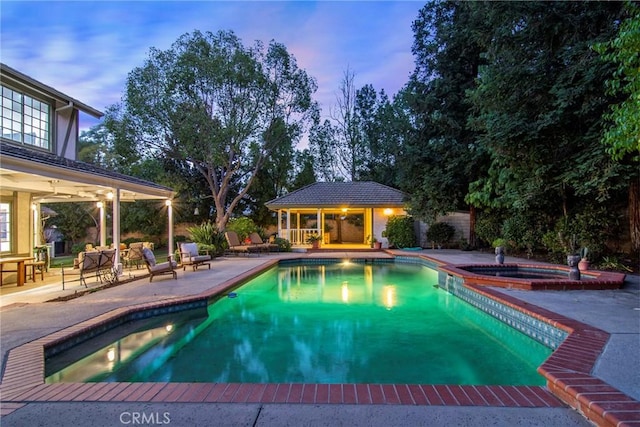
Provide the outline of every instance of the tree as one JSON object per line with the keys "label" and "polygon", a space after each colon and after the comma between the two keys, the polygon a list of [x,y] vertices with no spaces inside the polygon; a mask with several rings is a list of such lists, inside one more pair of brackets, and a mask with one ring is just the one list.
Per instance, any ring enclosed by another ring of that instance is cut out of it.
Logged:
{"label": "tree", "polygon": [[318,164],[318,172],[329,181],[343,180],[352,181],[360,181],[369,152],[368,148],[364,143],[360,126],[361,121],[357,111],[357,93],[354,82],[355,74],[348,69],[344,73],[343,78],[340,83],[339,91],[336,95],[336,105],[331,109],[330,118],[321,123],[317,120],[310,136],[310,142]]}
{"label": "tree", "polygon": [[166,52],[151,48],[148,60],[129,74],[124,101],[119,111],[120,121],[127,133],[134,135],[138,150],[172,159],[198,171],[205,180],[215,205],[216,223],[218,230],[222,231],[234,210],[249,190],[261,168],[280,144],[289,145],[299,140],[315,104],[310,97],[316,90],[315,80],[297,66],[295,59],[282,44],[272,41],[266,49],[260,41],[247,48],[233,32],[203,33],[196,31],[182,36]]}
{"label": "tree", "polygon": [[[86,202],[75,202],[71,203],[57,203],[44,205],[56,211],[57,215],[50,217],[46,222],[47,227],[55,226],[57,230],[64,236],[65,240],[73,245],[84,242],[87,236],[87,228],[99,225],[97,210],[94,203]],[[95,242],[85,242],[89,243]]]}
{"label": "tree", "polygon": [[608,148],[609,153],[615,160],[620,160],[627,155],[631,155],[633,160],[640,161],[640,40],[640,7],[634,3],[627,3],[626,7],[630,16],[622,23],[616,38],[609,42],[596,46],[596,50],[603,55],[603,59],[614,63],[618,67],[612,78],[607,83],[610,93],[614,95],[624,94],[624,101],[612,105],[609,113],[606,117],[610,124],[604,135],[603,142]]}
{"label": "tree", "polygon": [[[283,195],[288,188],[291,177],[291,172],[293,168],[294,150],[291,142],[284,144],[274,144],[274,148],[271,154],[271,160],[265,163],[261,169],[257,172],[255,181],[245,198],[251,218],[260,226],[266,226],[273,222],[273,218],[270,211],[264,204],[268,201]],[[288,139],[285,126],[282,120],[274,123],[267,137],[284,141]]]}
{"label": "tree", "polygon": [[359,122],[363,143],[369,153],[359,177],[363,180],[369,180],[394,187],[398,185],[398,159],[403,155],[406,142],[411,134],[413,129],[409,120],[408,109],[404,102],[405,97],[402,91],[390,101],[383,89],[377,94],[372,85],[366,85],[356,92],[356,113],[359,118]]}
{"label": "tree", "polygon": [[473,225],[475,213],[465,200],[470,182],[480,177],[486,169],[486,156],[477,143],[477,132],[466,125],[472,108],[465,94],[474,88],[482,58],[483,49],[480,43],[484,23],[478,16],[474,5],[466,2],[430,2],[422,8],[413,26],[414,40],[412,51],[415,57],[416,66],[404,91],[404,101],[410,107],[415,130],[407,140],[403,152],[399,182],[403,184],[401,188],[411,194],[410,207],[413,214],[432,223],[438,216],[455,210],[471,208],[471,230],[470,243],[474,244]]}
{"label": "tree", "polygon": [[304,149],[304,150],[296,152],[295,159],[295,174],[288,190],[293,191],[313,183],[317,181],[314,169],[314,159],[309,149]]}
{"label": "tree", "polygon": [[360,180],[360,175],[368,154],[368,149],[364,146],[360,130],[359,117],[356,110],[356,104],[357,100],[355,84],[355,74],[347,68],[344,74],[340,84],[339,92],[336,96],[336,105],[331,112],[331,117],[335,125],[337,141],[336,147],[337,163],[339,172],[346,180],[355,181]]}
{"label": "tree", "polygon": [[309,135],[309,148],[314,160],[314,169],[321,179],[328,182],[337,181],[342,181],[344,178],[338,171],[336,152],[337,148],[336,130],[328,119],[321,122],[319,116],[316,116],[314,124],[310,130]]}
{"label": "tree", "polygon": [[611,41],[596,46],[596,50],[603,55],[603,59],[613,63],[618,67],[612,78],[607,83],[610,94],[624,97],[622,101],[612,105],[609,112],[605,117],[608,121],[609,125],[604,134],[602,141],[611,157],[618,162],[629,165],[629,190],[628,194],[629,214],[629,226],[632,245],[636,251],[640,250],[640,173],[639,169],[640,155],[640,8],[634,3],[626,3],[629,16],[622,24],[616,38]]}
{"label": "tree", "polygon": [[587,4],[576,2],[520,2],[477,4],[469,5],[483,14],[485,24],[479,43],[483,48],[484,63],[480,68],[476,87],[466,93],[473,107],[470,123],[477,132],[479,146],[490,155],[490,166],[487,173],[471,184],[467,200],[478,207],[506,210],[512,220],[518,218],[527,223],[518,226],[532,229],[541,227],[540,223],[551,229],[558,220],[575,220],[587,212],[597,212],[595,205],[619,206],[619,196],[624,185],[624,168],[609,161],[599,142],[603,124],[602,117],[612,99],[606,95],[603,83],[612,72],[611,67],[600,62],[591,47],[612,37],[621,16],[621,4],[612,2]]}

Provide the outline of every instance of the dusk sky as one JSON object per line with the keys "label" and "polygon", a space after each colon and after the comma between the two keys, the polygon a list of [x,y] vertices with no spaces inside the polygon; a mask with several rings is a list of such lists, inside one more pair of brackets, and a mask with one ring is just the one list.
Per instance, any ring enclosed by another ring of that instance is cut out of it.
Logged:
{"label": "dusk sky", "polygon": [[[347,67],[355,73],[355,84],[358,88],[371,83],[377,91],[384,89],[391,97],[406,83],[413,68],[411,49],[413,38],[411,26],[424,2],[408,1],[371,2],[357,1],[263,1],[259,2],[237,1],[129,1],[125,2],[107,1],[4,1],[0,8],[1,62],[29,76],[101,111],[121,100],[127,75],[135,67],[142,66],[151,48],[166,50],[182,35],[197,30],[206,31],[233,30],[241,39],[246,47],[257,39],[267,44],[271,40],[283,43],[296,58],[299,66],[317,79],[319,88],[315,95],[326,117],[335,103],[340,83]],[[83,114],[81,124],[84,131],[98,122]]]}

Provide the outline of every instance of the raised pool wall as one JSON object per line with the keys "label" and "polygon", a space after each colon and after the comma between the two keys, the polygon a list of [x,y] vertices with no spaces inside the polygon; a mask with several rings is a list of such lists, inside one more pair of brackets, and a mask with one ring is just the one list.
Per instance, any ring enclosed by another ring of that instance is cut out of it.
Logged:
{"label": "raised pool wall", "polygon": [[[452,276],[462,278],[465,284],[470,285],[490,286],[526,290],[590,290],[619,289],[624,285],[625,274],[620,273],[591,270],[580,272],[584,280],[570,280],[568,276],[569,268],[560,265],[522,264],[481,264],[459,265],[439,265],[438,270]],[[541,279],[504,277],[486,274],[501,271],[508,273],[512,272],[553,273],[557,275],[564,275],[568,278],[545,278]]]}

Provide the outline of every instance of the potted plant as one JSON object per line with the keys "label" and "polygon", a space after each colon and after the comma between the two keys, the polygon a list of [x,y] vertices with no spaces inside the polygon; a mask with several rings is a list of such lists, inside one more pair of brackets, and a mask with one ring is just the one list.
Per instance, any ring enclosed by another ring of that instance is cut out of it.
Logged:
{"label": "potted plant", "polygon": [[372,247],[373,248],[377,250],[380,250],[382,246],[382,242],[378,241],[378,239],[374,236],[368,236],[367,240],[368,240]]}
{"label": "potted plant", "polygon": [[313,250],[314,249],[319,249],[322,238],[320,235],[316,234],[312,234],[307,236],[306,241],[307,244],[311,244]]}
{"label": "potted plant", "polygon": [[589,251],[587,247],[582,247],[580,250],[580,260],[578,264],[578,269],[581,271],[585,271],[589,269],[589,265],[590,265],[588,258],[588,251]]}
{"label": "potted plant", "polygon": [[496,255],[495,259],[497,264],[503,264],[504,262],[504,257],[506,242],[506,240],[502,238],[497,238],[499,239],[494,240],[493,245],[495,249],[495,255]]}

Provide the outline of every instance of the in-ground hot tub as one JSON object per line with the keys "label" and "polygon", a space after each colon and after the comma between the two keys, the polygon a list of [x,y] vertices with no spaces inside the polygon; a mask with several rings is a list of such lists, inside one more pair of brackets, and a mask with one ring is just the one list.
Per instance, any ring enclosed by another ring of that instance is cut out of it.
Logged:
{"label": "in-ground hot tub", "polygon": [[473,264],[471,265],[443,265],[439,269],[447,274],[463,278],[465,284],[469,284],[531,290],[579,290],[620,289],[624,281],[625,274],[592,270],[582,271],[580,280],[569,280],[569,268],[561,265],[531,264]]}

